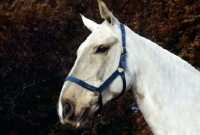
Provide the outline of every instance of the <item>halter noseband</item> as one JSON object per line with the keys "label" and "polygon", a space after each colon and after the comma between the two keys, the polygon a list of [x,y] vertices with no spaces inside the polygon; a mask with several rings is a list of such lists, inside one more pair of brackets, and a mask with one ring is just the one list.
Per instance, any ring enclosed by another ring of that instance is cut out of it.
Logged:
{"label": "halter noseband", "polygon": [[[123,24],[120,24],[120,26],[122,37],[122,52],[120,58],[119,65],[116,71],[104,82],[98,87],[93,86],[79,79],[72,76],[67,76],[65,80],[66,81],[70,81],[75,83],[87,89],[96,92],[94,91],[98,91],[100,93],[99,100],[99,104],[100,104],[99,108],[95,114],[95,116],[99,115],[101,111],[103,106],[102,99],[102,94],[101,94],[103,90],[105,90],[106,87],[119,75],[120,75],[123,83],[123,87],[121,93],[116,97],[113,99],[117,99],[122,96],[126,89],[126,84],[125,75],[124,71],[126,67],[126,43],[125,32],[125,28]],[[122,68],[124,70],[122,71],[118,71],[118,68]]]}

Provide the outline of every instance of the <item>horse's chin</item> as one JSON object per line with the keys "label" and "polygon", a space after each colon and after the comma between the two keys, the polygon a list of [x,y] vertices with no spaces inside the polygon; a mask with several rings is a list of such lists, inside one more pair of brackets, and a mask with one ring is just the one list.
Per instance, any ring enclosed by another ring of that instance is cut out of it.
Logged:
{"label": "horse's chin", "polygon": [[75,128],[79,128],[84,127],[89,120],[94,117],[95,117],[94,113],[95,115],[98,110],[99,106],[97,104],[97,106],[93,108],[94,107],[90,108],[86,108],[83,112],[78,120],[74,125]]}
{"label": "horse's chin", "polygon": [[79,128],[84,126],[89,120],[90,115],[89,114],[89,108],[86,108],[83,112],[82,114],[74,126],[76,127],[74,128]]}
{"label": "horse's chin", "polygon": [[89,109],[87,108],[85,109],[81,112],[82,113],[77,116],[72,118],[67,118],[61,119],[63,118],[60,119],[61,123],[67,126],[74,128],[79,128],[84,127],[84,126],[88,121],[90,116],[89,115]]}
{"label": "horse's chin", "polygon": [[84,109],[82,109],[82,110],[79,114],[73,117],[67,118],[60,118],[61,123],[68,126],[75,128],[80,128],[85,127],[87,123],[92,119],[90,118],[93,118],[97,112],[99,108],[99,105],[98,104],[94,104],[89,107]]}

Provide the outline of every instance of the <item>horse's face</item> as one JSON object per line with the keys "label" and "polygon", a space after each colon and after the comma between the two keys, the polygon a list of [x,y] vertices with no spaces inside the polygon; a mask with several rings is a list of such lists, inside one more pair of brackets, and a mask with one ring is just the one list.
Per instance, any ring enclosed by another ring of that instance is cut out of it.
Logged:
{"label": "horse's face", "polygon": [[[83,81],[96,87],[98,87],[118,68],[119,62],[120,57],[122,49],[121,42],[121,33],[119,27],[119,23],[115,17],[107,10],[107,15],[109,12],[109,18],[104,17],[106,21],[103,24],[99,25],[92,21],[82,16],[82,19],[84,23],[92,32],[84,42],[80,46],[77,52],[77,58],[73,67],[69,74],[71,76],[78,78]],[[75,83],[69,81],[65,81],[64,85],[63,85],[58,104],[58,112],[60,119],[63,124],[68,123],[74,126],[78,127],[84,125],[87,121],[89,116],[91,116],[98,110],[99,106],[99,92],[94,92],[87,89]],[[102,93],[102,100],[104,104],[111,99],[120,93],[122,89],[122,82],[120,77],[117,77]]]}

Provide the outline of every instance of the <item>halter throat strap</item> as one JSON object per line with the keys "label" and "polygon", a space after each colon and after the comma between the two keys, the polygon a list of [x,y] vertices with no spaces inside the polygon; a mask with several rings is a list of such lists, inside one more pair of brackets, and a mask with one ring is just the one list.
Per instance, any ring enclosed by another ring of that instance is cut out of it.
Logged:
{"label": "halter throat strap", "polygon": [[[126,41],[125,32],[125,28],[123,24],[120,24],[121,33],[122,37],[122,51],[119,62],[119,65],[115,72],[112,73],[110,77],[106,80],[98,87],[96,87],[85,82],[84,81],[72,76],[67,76],[65,80],[66,81],[70,81],[75,83],[85,88],[94,92],[98,91],[100,93],[99,100],[99,108],[95,114],[95,116],[99,115],[101,111],[103,106],[102,99],[102,91],[106,89],[108,85],[110,85],[115,79],[119,75],[121,77],[123,85],[123,87],[121,93],[116,97],[112,99],[117,99],[123,95],[126,89],[126,85],[125,74],[124,72],[126,67]],[[122,71],[117,70],[120,68],[122,68]]]}

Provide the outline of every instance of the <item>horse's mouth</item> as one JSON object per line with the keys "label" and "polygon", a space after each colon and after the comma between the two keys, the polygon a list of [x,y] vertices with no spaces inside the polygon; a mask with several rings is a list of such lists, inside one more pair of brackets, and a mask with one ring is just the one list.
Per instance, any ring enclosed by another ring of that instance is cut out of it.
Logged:
{"label": "horse's mouth", "polygon": [[75,128],[78,128],[82,126],[82,124],[83,126],[85,122],[86,124],[89,113],[89,108],[86,108],[81,116],[75,125]]}

